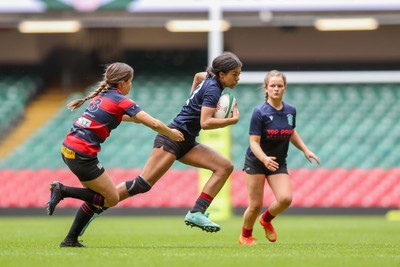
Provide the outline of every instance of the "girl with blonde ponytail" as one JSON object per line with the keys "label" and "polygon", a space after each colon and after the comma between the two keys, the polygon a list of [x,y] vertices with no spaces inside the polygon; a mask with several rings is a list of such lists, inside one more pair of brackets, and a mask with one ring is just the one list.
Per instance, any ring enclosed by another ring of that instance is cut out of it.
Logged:
{"label": "girl with blonde ponytail", "polygon": [[[248,196],[249,204],[243,215],[243,221],[241,231],[238,242],[242,245],[253,245],[257,243],[257,238],[253,237],[253,229],[257,219],[263,229],[267,240],[271,242],[276,242],[277,238],[276,232],[272,224],[273,219],[290,207],[292,200],[292,186],[286,160],[288,153],[290,143],[303,152],[305,157],[311,164],[313,159],[318,164],[320,163],[319,158],[305,145],[296,129],[296,107],[282,100],[286,91],[287,83],[285,74],[276,70],[272,70],[266,74],[264,81],[263,88],[265,94],[265,98],[258,106],[254,108],[250,121],[249,132],[249,146],[246,151],[243,169],[245,173],[245,178]],[[260,213],[264,205],[264,189],[266,183],[269,186],[275,198],[261,214]]]}
{"label": "girl with blonde ponytail", "polygon": [[60,247],[85,247],[77,240],[79,235],[83,233],[85,225],[100,211],[116,205],[119,201],[119,196],[116,187],[111,178],[100,163],[97,156],[101,149],[100,145],[106,140],[110,133],[114,129],[123,121],[141,123],[157,132],[166,136],[178,142],[184,141],[184,136],[179,130],[170,128],[160,121],[143,111],[136,102],[126,97],[130,90],[132,81],[134,77],[134,71],[128,64],[116,62],[106,68],[103,79],[99,84],[96,90],[83,99],[76,99],[66,106],[73,111],[83,105],[86,101],[90,100],[89,104],[83,113],[73,124],[72,128],[65,138],[61,148],[61,154],[62,158],[71,171],[75,174],[82,184],[83,188],[67,186],[57,181],[51,182],[50,187],[51,193],[47,208],[48,215],[52,215],[57,204],[65,198],[75,198],[84,201],[77,213],[74,221],[65,239],[61,242]]}

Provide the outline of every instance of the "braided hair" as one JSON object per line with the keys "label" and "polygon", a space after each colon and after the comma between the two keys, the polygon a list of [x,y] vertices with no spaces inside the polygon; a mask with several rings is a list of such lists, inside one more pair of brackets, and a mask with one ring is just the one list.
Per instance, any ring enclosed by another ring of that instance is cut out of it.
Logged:
{"label": "braided hair", "polygon": [[77,99],[69,103],[67,106],[69,109],[74,110],[80,107],[84,103],[88,100],[93,98],[102,93],[108,90],[109,87],[118,87],[119,82],[127,81],[133,76],[134,70],[128,65],[124,63],[117,62],[109,65],[105,70],[102,81],[98,83],[96,90],[91,93],[83,99]]}

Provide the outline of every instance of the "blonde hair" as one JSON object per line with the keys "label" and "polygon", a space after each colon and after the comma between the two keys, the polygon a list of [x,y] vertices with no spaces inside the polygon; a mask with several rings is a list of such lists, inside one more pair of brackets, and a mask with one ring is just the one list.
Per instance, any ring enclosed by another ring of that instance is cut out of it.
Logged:
{"label": "blonde hair", "polygon": [[[266,90],[268,86],[270,78],[273,77],[282,77],[285,86],[285,88],[287,84],[287,80],[286,77],[284,73],[277,70],[272,70],[266,73],[264,80],[263,89]],[[268,94],[266,91],[265,97],[266,101],[268,98]]]}
{"label": "blonde hair", "polygon": [[128,65],[124,63],[117,62],[109,65],[105,70],[102,81],[98,83],[97,89],[83,99],[77,99],[69,103],[67,106],[69,109],[74,110],[80,107],[84,103],[88,100],[95,97],[101,93],[106,91],[110,87],[118,87],[119,82],[127,81],[133,76],[134,72],[133,68]]}

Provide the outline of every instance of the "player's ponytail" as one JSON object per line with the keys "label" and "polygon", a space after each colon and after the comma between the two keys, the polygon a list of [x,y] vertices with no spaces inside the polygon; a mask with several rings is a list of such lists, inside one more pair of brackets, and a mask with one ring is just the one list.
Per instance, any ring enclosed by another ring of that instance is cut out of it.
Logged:
{"label": "player's ponytail", "polygon": [[210,66],[206,69],[207,75],[205,76],[209,78],[213,78],[217,75],[215,74],[216,72],[212,66]]}
{"label": "player's ponytail", "polygon": [[72,111],[80,107],[82,104],[88,100],[88,97],[83,98],[85,99],[77,99],[67,104],[67,108],[71,110]]}
{"label": "player's ponytail", "polygon": [[117,87],[120,82],[124,81],[128,81],[133,75],[133,69],[128,65],[124,63],[116,62],[118,63],[113,63],[108,66],[105,71],[103,80],[99,83],[97,89],[89,95],[82,99],[77,99],[71,102],[67,105],[68,109],[74,110],[78,108],[83,105],[86,101],[91,99],[95,97],[101,93],[106,91],[110,87]]}
{"label": "player's ponytail", "polygon": [[100,93],[105,91],[108,90],[108,86],[106,80],[105,82],[104,80],[100,82],[97,89],[88,96],[82,99],[77,99],[69,103],[67,106],[68,109],[74,110],[80,107],[81,106],[87,101],[95,97]]}

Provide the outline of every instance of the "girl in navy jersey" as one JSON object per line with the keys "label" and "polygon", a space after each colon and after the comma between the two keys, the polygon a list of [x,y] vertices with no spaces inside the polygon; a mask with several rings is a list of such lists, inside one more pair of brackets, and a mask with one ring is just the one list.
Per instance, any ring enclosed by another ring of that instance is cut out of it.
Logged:
{"label": "girl in navy jersey", "polygon": [[208,232],[215,232],[220,230],[220,226],[210,220],[205,212],[214,198],[223,186],[233,170],[233,163],[210,147],[197,142],[196,138],[201,130],[206,130],[220,128],[238,123],[239,117],[239,111],[235,105],[232,118],[214,118],[213,115],[222,92],[226,87],[233,89],[238,83],[242,65],[237,56],[229,52],[225,52],[213,60],[212,64],[205,73],[199,73],[195,75],[190,95],[182,109],[169,126],[182,132],[185,138],[184,142],[177,142],[168,138],[163,134],[158,134],[155,139],[153,150],[140,176],[133,180],[122,183],[117,186],[119,193],[120,201],[134,195],[148,191],[166,172],[176,160],[188,165],[212,171],[212,175],[204,187],[194,206],[185,217],[185,224],[198,227]]}
{"label": "girl in navy jersey", "polygon": [[[222,91],[227,87],[233,89],[239,81],[242,63],[234,53],[226,52],[212,60],[212,65],[205,72],[197,73],[194,78],[190,94],[180,113],[176,116],[169,126],[182,132],[185,140],[181,142],[172,140],[162,133],[156,136],[153,150],[140,175],[134,179],[122,183],[117,186],[120,201],[135,195],[149,191],[156,182],[163,176],[176,160],[188,165],[212,171],[212,175],[204,187],[194,206],[184,218],[187,225],[198,227],[208,232],[215,232],[220,230],[220,226],[210,220],[205,212],[230,175],[233,170],[233,163],[210,147],[197,142],[196,138],[199,134],[200,130],[204,130],[220,128],[238,123],[239,117],[239,112],[236,105],[233,110],[233,118],[214,118],[213,116]],[[103,212],[99,209],[98,213]]]}
{"label": "girl in navy jersey", "polygon": [[254,109],[250,124],[250,144],[245,156],[244,170],[249,200],[249,205],[243,216],[242,232],[239,238],[239,244],[246,245],[252,245],[256,243],[257,239],[252,236],[253,227],[258,216],[263,206],[263,196],[265,180],[267,181],[275,196],[275,200],[270,205],[268,209],[259,217],[259,221],[264,229],[266,237],[270,242],[275,242],[277,238],[276,233],[271,223],[272,219],[285,210],[290,206],[292,199],[292,192],[291,183],[286,164],[286,159],[289,145],[289,141],[297,148],[303,152],[307,160],[311,163],[313,158],[319,165],[319,159],[313,152],[308,149],[295,129],[296,123],[296,111],[295,107],[283,101],[283,96],[286,89],[286,78],[284,74],[278,71],[274,70],[267,73],[264,82],[264,89],[266,93],[266,101]]}
{"label": "girl in navy jersey", "polygon": [[123,121],[129,121],[143,124],[148,127],[171,138],[177,142],[184,140],[183,134],[177,130],[168,127],[142,110],[136,102],[126,97],[130,90],[134,72],[129,65],[122,63],[113,63],[106,68],[103,79],[99,84],[97,89],[86,98],[73,101],[68,106],[72,111],[90,99],[89,105],[82,114],[73,124],[72,128],[65,138],[61,150],[63,160],[70,169],[79,179],[84,188],[78,188],[66,186],[56,181],[52,182],[50,186],[51,194],[47,209],[49,215],[53,214],[56,206],[62,199],[70,197],[85,201],[78,211],[68,234],[61,243],[60,247],[84,247],[77,239],[82,230],[98,209],[105,209],[116,205],[119,201],[118,191],[112,180],[98,160],[97,154],[100,150],[100,145],[106,140],[110,133],[114,129]]}

